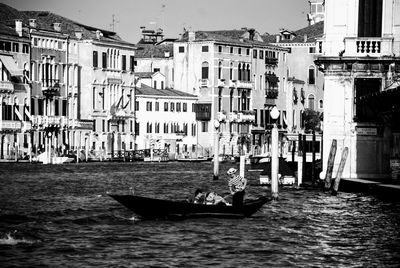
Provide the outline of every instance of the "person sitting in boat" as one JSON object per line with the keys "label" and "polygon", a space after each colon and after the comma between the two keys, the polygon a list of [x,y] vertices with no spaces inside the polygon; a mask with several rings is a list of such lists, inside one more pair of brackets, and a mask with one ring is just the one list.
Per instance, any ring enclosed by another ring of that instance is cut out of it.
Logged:
{"label": "person sitting in boat", "polygon": [[230,168],[227,172],[227,173],[230,177],[229,178],[228,186],[231,194],[232,196],[232,204],[233,206],[237,206],[239,207],[243,205],[243,201],[245,193],[245,189],[247,184],[247,180],[241,176],[237,174],[237,169],[233,168]]}
{"label": "person sitting in boat", "polygon": [[229,205],[229,203],[222,197],[217,194],[218,193],[212,192],[210,192],[206,194],[205,200],[205,204],[210,205]]}
{"label": "person sitting in boat", "polygon": [[194,196],[193,203],[198,204],[204,204],[205,202],[206,194],[200,189],[196,189]]}

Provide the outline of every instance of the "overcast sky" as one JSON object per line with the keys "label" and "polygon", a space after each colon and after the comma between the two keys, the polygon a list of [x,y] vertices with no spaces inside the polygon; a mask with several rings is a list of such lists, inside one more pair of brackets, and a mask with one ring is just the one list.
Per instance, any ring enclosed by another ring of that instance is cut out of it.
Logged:
{"label": "overcast sky", "polygon": [[254,28],[262,34],[266,32],[272,34],[278,32],[281,27],[290,30],[297,30],[307,26],[306,14],[310,11],[308,0],[0,0],[0,2],[4,3],[19,10],[37,10],[50,11],[82,23],[108,30],[112,30],[113,15],[115,15],[114,29],[124,40],[136,43],[140,38],[140,26],[144,26],[149,29],[164,28],[165,37],[177,38],[184,28],[194,30],[224,30],[239,29],[243,27]]}

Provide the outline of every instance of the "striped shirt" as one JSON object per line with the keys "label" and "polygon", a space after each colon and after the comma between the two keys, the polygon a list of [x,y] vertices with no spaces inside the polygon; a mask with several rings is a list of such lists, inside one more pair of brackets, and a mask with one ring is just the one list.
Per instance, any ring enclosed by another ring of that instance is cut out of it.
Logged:
{"label": "striped shirt", "polygon": [[247,182],[247,180],[239,175],[237,175],[235,176],[229,180],[228,185],[231,190],[231,192],[235,193],[241,191],[242,191],[245,189]]}

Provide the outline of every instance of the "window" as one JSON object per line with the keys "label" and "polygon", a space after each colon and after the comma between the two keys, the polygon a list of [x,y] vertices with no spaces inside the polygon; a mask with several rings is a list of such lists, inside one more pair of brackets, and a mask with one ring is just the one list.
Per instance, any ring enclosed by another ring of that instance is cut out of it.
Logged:
{"label": "window", "polygon": [[160,133],[160,123],[155,123],[155,133]]}
{"label": "window", "polygon": [[146,102],[146,111],[152,111],[152,103],[153,102],[150,101]]}
{"label": "window", "polygon": [[102,68],[105,69],[107,68],[107,54],[106,52],[102,52]]}
{"label": "window", "polygon": [[183,112],[187,112],[187,103],[183,103]]}
{"label": "window", "polygon": [[375,93],[380,91],[382,86],[382,80],[379,78],[356,78],[354,82],[355,83],[354,90],[354,106],[353,111],[354,121],[359,122],[377,122],[381,121],[380,117],[379,117],[370,101],[364,97]]}
{"label": "window", "polygon": [[164,105],[164,111],[168,111],[168,102],[165,102]]}
{"label": "window", "polygon": [[157,88],[157,81],[155,81],[153,82],[154,86],[153,86],[156,90]]}
{"label": "window", "polygon": [[0,42],[0,50],[11,51],[11,42],[1,41]]}
{"label": "window", "polygon": [[230,53],[233,54],[234,52],[234,48],[232,47],[230,47]]}
{"label": "window", "polygon": [[122,70],[125,71],[126,71],[126,55],[122,55]]}
{"label": "window", "polygon": [[207,121],[203,121],[202,123],[201,121],[201,131],[204,132],[208,132],[208,122]]}
{"label": "window", "polygon": [[233,80],[233,63],[231,63],[230,66],[229,79],[232,80]]}
{"label": "window", "polygon": [[382,0],[359,0],[358,33],[358,37],[381,37],[382,21]]}
{"label": "window", "polygon": [[164,89],[164,81],[161,81],[161,89]]}
{"label": "window", "polygon": [[135,111],[139,111],[139,102],[137,101],[135,101]]}
{"label": "window", "polygon": [[138,135],[136,136],[140,135],[140,123],[136,122],[135,123],[135,135]]}
{"label": "window", "polygon": [[93,67],[98,67],[98,53],[97,51],[93,51]]}
{"label": "window", "polygon": [[218,79],[221,79],[222,77],[222,62],[219,62],[218,67]]}
{"label": "window", "polygon": [[222,53],[222,46],[218,46],[218,52],[221,53]]}
{"label": "window", "polygon": [[159,111],[159,102],[155,102],[155,111]]}
{"label": "window", "polygon": [[246,55],[250,55],[250,49],[248,47],[246,50]]}
{"label": "window", "polygon": [[202,46],[202,52],[208,52],[209,51],[209,47],[207,46]]}
{"label": "window", "polygon": [[253,51],[253,58],[255,58],[256,60],[257,56],[257,51],[255,48]]}
{"label": "window", "polygon": [[164,123],[164,133],[168,133],[169,132],[168,128],[169,130],[169,127],[168,123]]}
{"label": "window", "polygon": [[264,51],[262,50],[260,50],[259,55],[259,59],[263,59],[264,57]]}
{"label": "window", "polygon": [[22,53],[29,53],[29,45],[25,44],[23,44],[22,49]]}
{"label": "window", "polygon": [[202,79],[208,79],[209,75],[209,66],[208,62],[203,62],[202,65]]}
{"label": "window", "polygon": [[160,68],[155,68],[154,67],[153,72],[159,72],[160,70]]}
{"label": "window", "polygon": [[222,108],[222,89],[219,90],[218,99],[218,112],[221,112]]}
{"label": "window", "polygon": [[152,124],[148,122],[147,124],[146,131],[148,133],[152,133]]}
{"label": "window", "polygon": [[176,105],[176,111],[179,112],[181,111],[181,103],[177,102]]}
{"label": "window", "polygon": [[13,52],[19,52],[19,43],[13,43]]}
{"label": "window", "polygon": [[135,63],[134,56],[130,56],[130,71],[133,72],[134,70]]}
{"label": "window", "polygon": [[175,109],[175,104],[174,103],[170,103],[170,110],[172,113]]}
{"label": "window", "polygon": [[308,83],[311,84],[315,84],[315,69],[312,65],[309,69]]}
{"label": "window", "polygon": [[316,53],[316,48],[314,47],[309,47],[309,53],[312,54]]}
{"label": "window", "polygon": [[184,53],[185,51],[185,50],[183,46],[179,46],[178,51],[180,53]]}
{"label": "window", "polygon": [[241,52],[241,48],[238,48],[238,55],[241,55],[242,51]]}
{"label": "window", "polygon": [[308,108],[312,110],[313,110],[316,108],[314,107],[315,103],[314,105],[315,100],[314,95],[313,96],[312,94],[308,96]]}
{"label": "window", "polygon": [[323,100],[319,100],[319,109],[323,109]]}
{"label": "window", "polygon": [[62,116],[67,116],[68,107],[68,103],[67,100],[62,100]]}

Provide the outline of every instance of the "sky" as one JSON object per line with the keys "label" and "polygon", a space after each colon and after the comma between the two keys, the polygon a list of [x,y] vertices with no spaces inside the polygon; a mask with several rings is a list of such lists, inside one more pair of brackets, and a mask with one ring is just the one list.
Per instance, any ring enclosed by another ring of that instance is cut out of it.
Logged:
{"label": "sky", "polygon": [[240,29],[244,27],[254,28],[261,34],[266,33],[275,34],[282,28],[295,31],[307,26],[306,16],[309,11],[309,5],[308,0],[0,0],[1,2],[19,10],[34,10],[49,11],[87,25],[117,32],[122,39],[136,44],[141,38],[140,29],[141,25],[149,29],[163,28],[166,38],[177,38],[185,30],[227,30]]}

